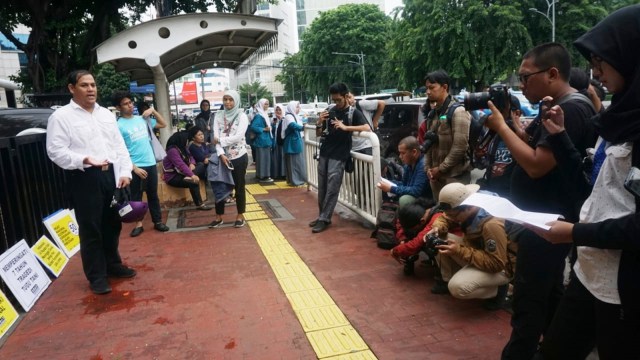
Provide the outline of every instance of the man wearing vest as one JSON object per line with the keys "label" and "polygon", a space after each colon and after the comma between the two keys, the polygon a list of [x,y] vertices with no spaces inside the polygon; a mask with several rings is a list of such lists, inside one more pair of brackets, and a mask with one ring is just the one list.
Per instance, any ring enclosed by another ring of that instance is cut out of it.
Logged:
{"label": "man wearing vest", "polygon": [[[450,79],[447,73],[443,70],[438,70],[428,74],[425,78],[425,83],[428,101],[436,103],[435,108],[431,110],[427,119],[427,130],[437,134],[438,140],[425,152],[425,171],[429,179],[434,199],[438,199],[440,190],[447,184],[457,182],[468,184],[470,180],[470,163],[467,153],[469,139],[470,115],[449,93]],[[447,118],[448,110],[453,106],[457,106],[451,117],[450,122]]]}

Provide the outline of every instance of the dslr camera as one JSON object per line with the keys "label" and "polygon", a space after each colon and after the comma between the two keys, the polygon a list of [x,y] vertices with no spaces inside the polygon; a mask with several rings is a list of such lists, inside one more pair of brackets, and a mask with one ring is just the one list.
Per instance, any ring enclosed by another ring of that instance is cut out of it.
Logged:
{"label": "dslr camera", "polygon": [[430,148],[434,145],[438,143],[438,135],[433,131],[432,130],[428,130],[425,134],[425,140],[421,146],[419,150],[423,153],[427,153]]}
{"label": "dslr camera", "polygon": [[488,108],[488,101],[491,100],[496,107],[501,110],[505,109],[510,102],[510,96],[508,88],[505,84],[498,84],[500,83],[491,85],[488,92],[468,93],[464,99],[464,104],[465,110],[470,111]]}
{"label": "dslr camera", "polygon": [[425,236],[427,236],[427,240],[426,242],[427,248],[435,250],[437,250],[436,247],[442,245],[447,245],[447,241],[443,239],[439,238],[439,237],[432,233],[430,233]]}

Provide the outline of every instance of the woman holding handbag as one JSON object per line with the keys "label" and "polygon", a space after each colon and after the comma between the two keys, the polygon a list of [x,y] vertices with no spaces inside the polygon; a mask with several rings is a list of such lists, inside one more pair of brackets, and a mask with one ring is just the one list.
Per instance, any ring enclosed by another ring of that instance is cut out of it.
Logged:
{"label": "woman holding handbag", "polygon": [[[235,187],[237,213],[234,227],[239,228],[245,225],[244,213],[246,209],[245,177],[248,164],[248,153],[247,155],[245,136],[249,122],[247,117],[240,107],[240,97],[239,93],[233,90],[226,90],[223,96],[223,102],[224,110],[216,113],[213,125],[214,138],[212,142],[216,149],[216,154],[225,166],[232,171],[232,175]],[[225,202],[216,200],[216,215],[214,221],[208,226],[211,228],[216,228],[223,224],[222,216],[225,209]]]}

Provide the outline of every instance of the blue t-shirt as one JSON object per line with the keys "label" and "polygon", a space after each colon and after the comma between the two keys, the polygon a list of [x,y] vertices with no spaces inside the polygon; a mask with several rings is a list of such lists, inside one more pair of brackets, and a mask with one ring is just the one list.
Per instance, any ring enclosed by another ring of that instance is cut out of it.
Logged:
{"label": "blue t-shirt", "polygon": [[[132,161],[135,166],[140,167],[144,167],[156,165],[156,162],[152,147],[146,120],[139,116],[134,116],[131,118],[118,117],[118,127],[123,137]],[[156,119],[150,118],[151,126],[155,127],[156,123]]]}

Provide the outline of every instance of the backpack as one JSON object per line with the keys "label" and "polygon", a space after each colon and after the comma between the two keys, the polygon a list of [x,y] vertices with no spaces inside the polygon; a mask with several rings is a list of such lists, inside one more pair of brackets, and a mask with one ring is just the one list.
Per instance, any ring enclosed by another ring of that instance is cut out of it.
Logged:
{"label": "backpack", "polygon": [[[468,161],[470,162],[472,167],[475,167],[474,150],[487,131],[483,126],[484,120],[483,118],[474,113],[470,113],[470,124],[469,131],[467,148],[466,152]],[[448,107],[446,115],[447,124],[451,130],[451,135],[453,139],[452,117],[457,108],[463,106],[463,104],[454,100],[454,103]]]}
{"label": "backpack", "polygon": [[387,250],[391,249],[397,245],[396,235],[395,237],[396,230],[395,226],[398,214],[398,203],[384,202],[378,212],[376,219],[376,227],[371,236],[371,238],[375,238],[378,247]]}

